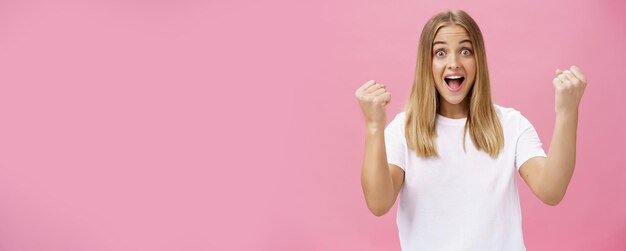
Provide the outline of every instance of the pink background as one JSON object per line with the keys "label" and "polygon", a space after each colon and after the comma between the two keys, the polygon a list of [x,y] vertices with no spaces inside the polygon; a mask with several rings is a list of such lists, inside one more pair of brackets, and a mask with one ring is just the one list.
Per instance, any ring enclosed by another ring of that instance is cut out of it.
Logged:
{"label": "pink background", "polygon": [[0,1],[0,250],[400,250],[396,225],[396,206],[384,217],[374,217],[366,208],[359,180],[364,146],[364,122],[353,92],[370,78],[386,84],[394,98],[388,109],[388,121],[399,112],[408,95],[413,78],[419,34],[428,17],[448,8],[463,8],[476,19],[485,37],[496,103],[520,110],[536,126],[547,152],[554,124],[553,70],[575,64],[582,68],[589,81],[580,109],[577,167],[565,199],[556,208],[543,205],[518,178],[522,201],[524,234],[528,250],[626,250],[626,184],[624,88],[626,26],[625,1],[469,1],[253,1],[54,1]]}

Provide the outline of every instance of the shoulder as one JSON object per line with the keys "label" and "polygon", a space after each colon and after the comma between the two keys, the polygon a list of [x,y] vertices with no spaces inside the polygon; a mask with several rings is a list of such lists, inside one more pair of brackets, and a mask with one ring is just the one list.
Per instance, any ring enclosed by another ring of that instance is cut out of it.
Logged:
{"label": "shoulder", "polygon": [[501,120],[509,120],[509,119],[521,116],[521,112],[511,107],[506,107],[495,104],[493,105],[498,116],[499,116]]}
{"label": "shoulder", "polygon": [[399,120],[405,120],[406,118],[406,113],[407,112],[403,111],[398,113],[394,116],[394,120],[398,119]]}
{"label": "shoulder", "polygon": [[525,129],[524,128],[530,125],[530,123],[526,117],[518,110],[511,107],[505,107],[495,104],[494,103],[494,107],[503,127],[515,130]]}
{"label": "shoulder", "polygon": [[406,118],[406,113],[407,112],[403,111],[396,114],[392,118],[390,122],[389,121],[389,125],[396,124],[405,124]]}
{"label": "shoulder", "polygon": [[495,104],[494,103],[494,107],[497,114],[501,121],[505,123],[510,122],[515,122],[521,120],[519,119],[524,119],[524,117],[520,111],[514,108],[510,107],[505,107]]}
{"label": "shoulder", "polygon": [[406,112],[404,111],[397,113],[392,119],[387,126],[386,130],[397,130],[403,132],[406,119]]}

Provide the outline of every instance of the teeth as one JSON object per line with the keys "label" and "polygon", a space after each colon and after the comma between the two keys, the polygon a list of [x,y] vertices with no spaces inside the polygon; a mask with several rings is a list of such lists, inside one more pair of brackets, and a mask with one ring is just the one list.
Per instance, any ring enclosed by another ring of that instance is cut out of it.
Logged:
{"label": "teeth", "polygon": [[449,76],[445,78],[449,79],[459,79],[463,77],[461,76]]}

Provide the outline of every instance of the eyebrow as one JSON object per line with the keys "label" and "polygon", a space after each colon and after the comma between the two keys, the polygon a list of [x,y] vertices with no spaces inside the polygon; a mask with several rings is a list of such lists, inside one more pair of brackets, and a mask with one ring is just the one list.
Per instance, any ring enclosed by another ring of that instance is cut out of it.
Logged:
{"label": "eyebrow", "polygon": [[[433,46],[437,44],[448,44],[444,41],[435,41],[433,44]],[[460,41],[459,44],[466,43],[466,42],[471,44],[471,40],[467,39]]]}

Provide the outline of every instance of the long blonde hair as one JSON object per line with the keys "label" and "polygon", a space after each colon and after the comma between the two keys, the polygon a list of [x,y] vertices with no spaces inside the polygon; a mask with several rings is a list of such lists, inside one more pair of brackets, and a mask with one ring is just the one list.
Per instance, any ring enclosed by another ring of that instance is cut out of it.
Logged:
{"label": "long blonde hair", "polygon": [[[474,53],[477,67],[475,82],[465,98],[469,98],[469,113],[465,125],[464,132],[468,130],[475,147],[486,152],[495,159],[504,145],[503,131],[491,99],[490,83],[483,38],[480,29],[473,19],[466,12],[459,10],[442,12],[432,17],[426,24],[421,34],[418,49],[417,62],[414,81],[408,102],[403,109],[406,113],[405,134],[408,147],[416,151],[417,156],[424,157],[438,157],[435,141],[437,134],[435,128],[437,111],[438,113],[441,98],[436,89],[432,69],[432,51],[434,38],[438,30],[445,26],[456,24],[465,28],[469,34],[472,43],[474,47]],[[462,143],[465,150],[465,132]]]}

